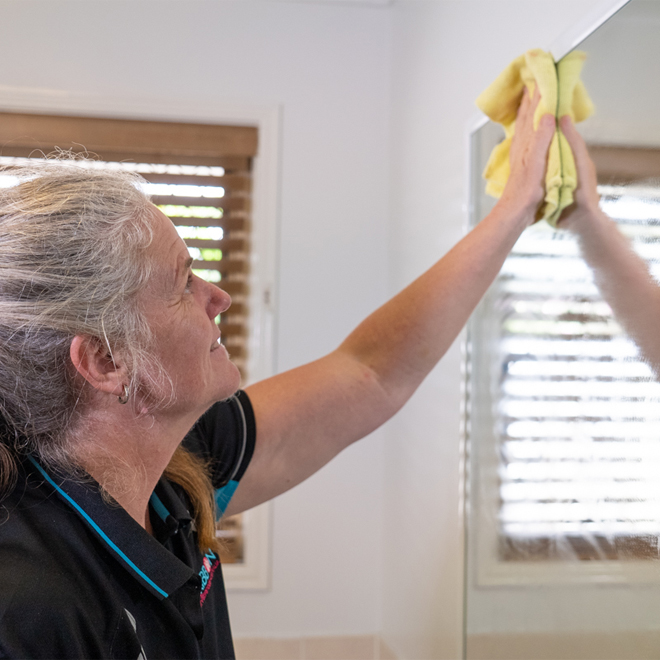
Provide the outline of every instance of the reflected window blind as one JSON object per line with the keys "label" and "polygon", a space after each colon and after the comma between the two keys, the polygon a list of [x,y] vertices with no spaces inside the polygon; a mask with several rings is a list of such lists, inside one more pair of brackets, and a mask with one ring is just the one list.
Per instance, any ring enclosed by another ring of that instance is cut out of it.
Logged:
{"label": "reflected window blind", "polygon": [[26,157],[38,158],[57,149],[88,152],[95,161],[86,165],[101,169],[120,169],[138,172],[146,181],[145,190],[160,209],[171,218],[194,259],[193,269],[199,276],[220,286],[232,296],[232,307],[218,319],[224,344],[245,378],[246,374],[249,314],[247,304],[250,251],[250,219],[251,163],[257,149],[257,129],[251,127],[5,113],[0,113],[0,165],[6,168]]}
{"label": "reflected window blind", "polygon": [[[582,559],[658,558],[660,527],[660,386],[632,343],[622,332],[607,304],[602,300],[573,236],[540,223],[525,231],[504,265],[495,286],[497,321],[500,332],[496,356],[499,379],[495,430],[499,443],[499,555],[502,560],[531,560],[576,557]],[[660,187],[646,185],[600,185],[601,205],[648,263],[655,278],[660,279]]]}

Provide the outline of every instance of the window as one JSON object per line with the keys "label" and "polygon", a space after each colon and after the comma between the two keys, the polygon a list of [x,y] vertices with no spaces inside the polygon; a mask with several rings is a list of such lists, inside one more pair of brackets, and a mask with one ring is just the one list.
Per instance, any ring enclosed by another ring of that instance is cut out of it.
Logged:
{"label": "window", "polygon": [[[580,560],[615,560],[644,561],[660,559],[660,384],[617,324],[608,305],[602,300],[573,236],[540,223],[524,231],[470,325],[469,424],[473,457],[470,496],[489,542],[492,563]],[[602,206],[632,242],[635,250],[649,262],[653,276],[660,280],[660,187],[657,182],[641,181],[651,173],[660,171],[659,151],[600,147],[592,149],[598,168]]]}
{"label": "window", "polygon": [[[172,219],[194,259],[193,269],[199,276],[222,286],[232,297],[232,307],[218,319],[223,342],[242,373],[243,383],[248,379],[249,291],[251,183],[252,158],[257,154],[257,129],[253,127],[9,113],[0,113],[0,165],[8,168],[26,158],[39,158],[57,149],[87,152],[94,161],[84,165],[96,168],[137,171],[147,182],[145,189],[157,206]],[[259,512],[225,518],[219,524],[218,535],[226,539],[223,563],[242,564],[245,559],[245,518],[251,516],[259,518]],[[247,534],[262,543],[259,529]]]}

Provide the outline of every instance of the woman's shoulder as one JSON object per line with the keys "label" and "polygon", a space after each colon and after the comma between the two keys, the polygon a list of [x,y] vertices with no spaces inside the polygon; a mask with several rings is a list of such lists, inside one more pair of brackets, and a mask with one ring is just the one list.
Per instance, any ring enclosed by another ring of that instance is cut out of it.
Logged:
{"label": "woman's shoulder", "polygon": [[252,457],[256,441],[256,424],[253,410],[248,395],[244,391],[240,391],[228,400],[216,403],[200,418],[183,441],[183,446],[210,464],[213,484],[217,488],[226,484],[229,479],[240,479]]}

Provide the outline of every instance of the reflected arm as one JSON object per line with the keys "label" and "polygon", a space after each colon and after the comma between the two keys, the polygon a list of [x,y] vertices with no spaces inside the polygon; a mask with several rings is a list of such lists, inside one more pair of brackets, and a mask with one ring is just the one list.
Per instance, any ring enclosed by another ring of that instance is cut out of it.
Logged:
{"label": "reflected arm", "polygon": [[616,225],[599,207],[599,198],[596,188],[596,170],[588,154],[586,146],[569,118],[562,118],[562,129],[570,144],[575,156],[578,173],[578,187],[575,193],[575,203],[562,218],[561,225],[577,235],[583,256],[594,272],[596,284],[624,329],[636,343],[656,374],[660,376],[660,288],[651,275],[646,263],[632,248],[628,240],[621,234]]}

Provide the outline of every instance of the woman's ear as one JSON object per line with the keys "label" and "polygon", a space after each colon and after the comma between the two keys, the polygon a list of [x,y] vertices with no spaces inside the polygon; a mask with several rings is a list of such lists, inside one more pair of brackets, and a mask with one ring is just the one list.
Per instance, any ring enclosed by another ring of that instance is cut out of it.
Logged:
{"label": "woman's ear", "polygon": [[71,342],[70,351],[70,357],[73,365],[77,372],[96,390],[117,396],[122,395],[125,385],[128,381],[128,375],[121,356],[116,353],[111,354],[106,345],[99,338],[83,335],[76,335]]}

